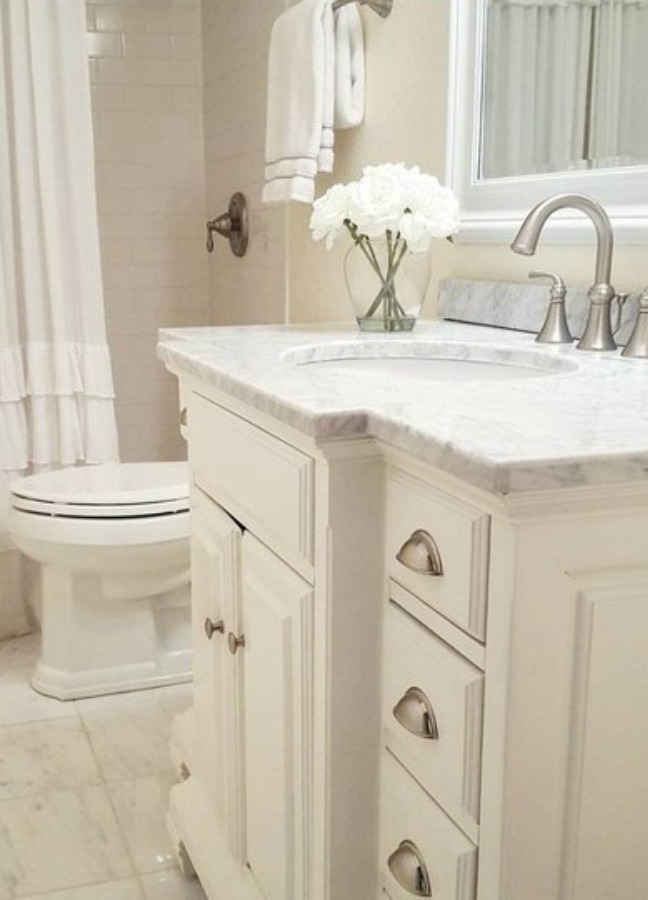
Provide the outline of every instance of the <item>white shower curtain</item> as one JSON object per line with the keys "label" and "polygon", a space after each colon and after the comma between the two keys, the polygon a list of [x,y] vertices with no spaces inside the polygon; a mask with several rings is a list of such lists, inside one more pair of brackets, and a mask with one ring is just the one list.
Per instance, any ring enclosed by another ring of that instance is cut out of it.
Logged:
{"label": "white shower curtain", "polygon": [[94,161],[84,0],[0,0],[0,638],[24,629],[26,622],[22,602],[17,551],[10,550],[6,526],[7,484],[18,475],[45,468],[118,460],[118,448],[110,360],[105,333],[94,176]]}
{"label": "white shower curtain", "polygon": [[94,463],[118,459],[110,359],[105,333],[95,190],[93,142],[86,41],[85,6],[83,0],[2,0],[0,7],[0,472],[25,472],[32,466],[72,465],[81,461]]}

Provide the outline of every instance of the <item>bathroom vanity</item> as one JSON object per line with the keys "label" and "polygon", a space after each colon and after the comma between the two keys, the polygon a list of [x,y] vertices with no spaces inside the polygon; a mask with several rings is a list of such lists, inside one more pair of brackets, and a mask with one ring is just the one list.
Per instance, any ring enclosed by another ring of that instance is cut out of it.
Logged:
{"label": "bathroom vanity", "polygon": [[170,792],[169,825],[183,866],[196,869],[210,900],[401,900],[427,896],[443,900],[634,900],[648,896],[648,564],[648,368],[645,363],[562,348],[538,348],[529,335],[440,322],[422,323],[410,337],[361,336],[352,328],[206,328],[162,332],[158,355],[179,379],[182,414],[192,472],[192,554],[195,703],[176,723],[171,747],[180,782]]}

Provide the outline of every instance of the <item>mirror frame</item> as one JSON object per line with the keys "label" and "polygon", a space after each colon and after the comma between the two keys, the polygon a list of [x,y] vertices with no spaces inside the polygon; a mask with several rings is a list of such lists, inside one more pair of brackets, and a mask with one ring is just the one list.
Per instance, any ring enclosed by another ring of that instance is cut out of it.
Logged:
{"label": "mirror frame", "polygon": [[[595,169],[502,178],[477,179],[480,136],[480,106],[483,90],[484,39],[487,0],[451,0],[450,17],[450,43],[446,183],[456,192],[462,211],[462,225],[454,240],[477,243],[510,242],[525,216],[534,205],[549,196],[565,192],[586,194],[602,203],[611,219],[616,242],[630,244],[648,244],[648,165],[608,169]],[[542,239],[555,243],[591,243],[591,223],[577,211],[567,210],[550,218]]]}

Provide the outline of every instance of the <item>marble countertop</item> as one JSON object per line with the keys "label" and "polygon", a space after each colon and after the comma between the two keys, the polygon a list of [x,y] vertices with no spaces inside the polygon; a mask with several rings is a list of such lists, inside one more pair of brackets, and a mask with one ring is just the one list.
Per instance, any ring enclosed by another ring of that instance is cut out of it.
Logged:
{"label": "marble countertop", "polygon": [[[192,376],[317,439],[369,435],[412,454],[483,489],[502,494],[585,485],[648,482],[648,361],[624,359],[615,354],[587,353],[572,347],[537,346],[532,335],[496,328],[443,321],[419,323],[412,335],[386,336],[361,334],[352,326],[266,326],[166,329],[159,332],[158,357],[174,370]],[[506,380],[443,378],[384,373],[355,362],[354,369],[315,363],[334,345],[353,343],[345,352],[354,357],[374,354],[376,341],[397,348],[386,353],[451,356],[476,361],[485,356],[492,362],[541,367],[540,376]]]}

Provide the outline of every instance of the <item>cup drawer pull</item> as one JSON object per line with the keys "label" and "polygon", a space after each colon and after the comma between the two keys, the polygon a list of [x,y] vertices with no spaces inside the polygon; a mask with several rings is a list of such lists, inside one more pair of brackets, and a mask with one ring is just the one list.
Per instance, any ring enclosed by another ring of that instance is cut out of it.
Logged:
{"label": "cup drawer pull", "polygon": [[433,537],[426,530],[419,529],[414,532],[402,546],[396,555],[397,561],[409,569],[418,573],[438,577],[444,575],[442,559],[437,545]]}
{"label": "cup drawer pull", "polygon": [[391,873],[400,886],[414,897],[433,897],[427,868],[419,850],[414,843],[405,839],[394,852],[388,857],[388,866]]}
{"label": "cup drawer pull", "polygon": [[423,739],[432,740],[439,740],[439,734],[438,723],[431,704],[425,693],[417,687],[410,687],[403,696],[393,708],[393,715],[402,727],[410,733]]}

